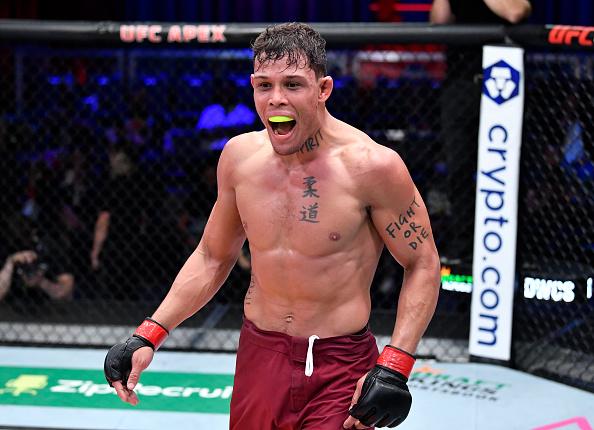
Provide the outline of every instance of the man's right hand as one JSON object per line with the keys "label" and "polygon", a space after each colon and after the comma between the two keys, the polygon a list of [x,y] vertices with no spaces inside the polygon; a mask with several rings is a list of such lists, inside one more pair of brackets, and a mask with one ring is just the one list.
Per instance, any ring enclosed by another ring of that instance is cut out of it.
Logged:
{"label": "man's right hand", "polygon": [[139,380],[141,372],[145,370],[152,361],[154,354],[153,347],[147,343],[144,339],[134,336],[132,336],[124,342],[114,345],[108,352],[104,364],[104,370],[105,376],[110,386],[114,387],[118,396],[123,401],[135,405],[139,402],[138,398],[135,392],[133,391]]}
{"label": "man's right hand", "polygon": [[125,402],[136,405],[139,401],[134,389],[139,380],[141,372],[145,370],[152,360],[155,351],[162,345],[169,333],[168,329],[151,318],[145,318],[141,325],[137,328],[133,335],[124,342],[114,345],[108,352],[104,364],[104,373],[109,384],[116,389],[118,397]]}
{"label": "man's right hand", "polygon": [[37,258],[37,254],[33,251],[29,250],[24,250],[26,251],[22,251],[12,254],[9,259],[12,264],[30,264],[34,262]]}

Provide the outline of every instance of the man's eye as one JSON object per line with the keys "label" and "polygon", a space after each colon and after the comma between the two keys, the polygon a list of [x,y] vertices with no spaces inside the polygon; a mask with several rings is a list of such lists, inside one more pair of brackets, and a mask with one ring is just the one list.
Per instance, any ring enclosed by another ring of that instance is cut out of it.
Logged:
{"label": "man's eye", "polygon": [[263,82],[258,85],[261,88],[265,89],[270,88],[270,84],[265,82]]}
{"label": "man's eye", "polygon": [[299,83],[295,82],[290,82],[286,85],[290,88],[297,88],[301,85]]}

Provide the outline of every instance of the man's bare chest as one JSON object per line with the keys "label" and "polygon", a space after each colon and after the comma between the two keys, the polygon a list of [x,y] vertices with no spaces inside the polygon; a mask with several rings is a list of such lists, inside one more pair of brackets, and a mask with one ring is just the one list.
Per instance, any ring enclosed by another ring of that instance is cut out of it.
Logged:
{"label": "man's bare chest", "polygon": [[353,191],[353,186],[348,179],[330,171],[300,171],[287,174],[276,173],[247,175],[236,188],[237,206],[250,243],[264,249],[284,248],[318,255],[346,245],[354,239],[366,221],[367,214],[362,203]]}

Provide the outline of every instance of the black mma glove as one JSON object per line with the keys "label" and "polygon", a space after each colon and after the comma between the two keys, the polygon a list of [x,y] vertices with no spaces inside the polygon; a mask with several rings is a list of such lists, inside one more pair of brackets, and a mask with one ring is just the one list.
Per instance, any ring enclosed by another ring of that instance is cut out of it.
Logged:
{"label": "black mma glove", "polygon": [[132,367],[132,356],[135,351],[144,346],[148,346],[155,350],[159,348],[165,340],[169,333],[167,329],[157,322],[147,317],[136,330],[133,335],[124,342],[117,344],[110,348],[106,356],[104,363],[104,373],[107,381],[111,387],[113,382],[120,380],[125,387]]}
{"label": "black mma glove", "polygon": [[412,397],[406,384],[412,370],[415,360],[414,356],[398,348],[388,345],[384,349],[378,360],[376,365],[368,374],[363,384],[360,396],[357,403],[349,411],[350,415],[357,419],[364,425],[370,427],[396,427],[406,419],[410,410],[412,402]]}

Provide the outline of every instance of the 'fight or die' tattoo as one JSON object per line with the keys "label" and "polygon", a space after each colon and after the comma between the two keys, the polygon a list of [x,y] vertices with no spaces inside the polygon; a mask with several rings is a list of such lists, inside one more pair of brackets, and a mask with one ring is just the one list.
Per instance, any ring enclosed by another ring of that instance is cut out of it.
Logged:
{"label": "'fight or die' tattoo", "polygon": [[[319,206],[318,202],[311,203],[310,204],[308,200],[307,204],[302,206],[302,210],[300,211],[301,217],[299,221],[310,223],[319,223],[318,214]],[[312,198],[318,199],[319,197],[318,190],[314,187],[317,182],[314,176],[309,176],[304,178],[303,184],[306,185],[302,195],[303,198],[311,199]]]}
{"label": "'fight or die' tattoo", "polygon": [[420,244],[423,244],[425,240],[429,238],[429,232],[424,227],[413,220],[415,213],[415,208],[421,208],[414,198],[408,209],[403,213],[398,216],[398,220],[391,222],[386,226],[385,230],[392,238],[396,239],[398,233],[408,241],[408,245],[414,250],[416,250]]}

